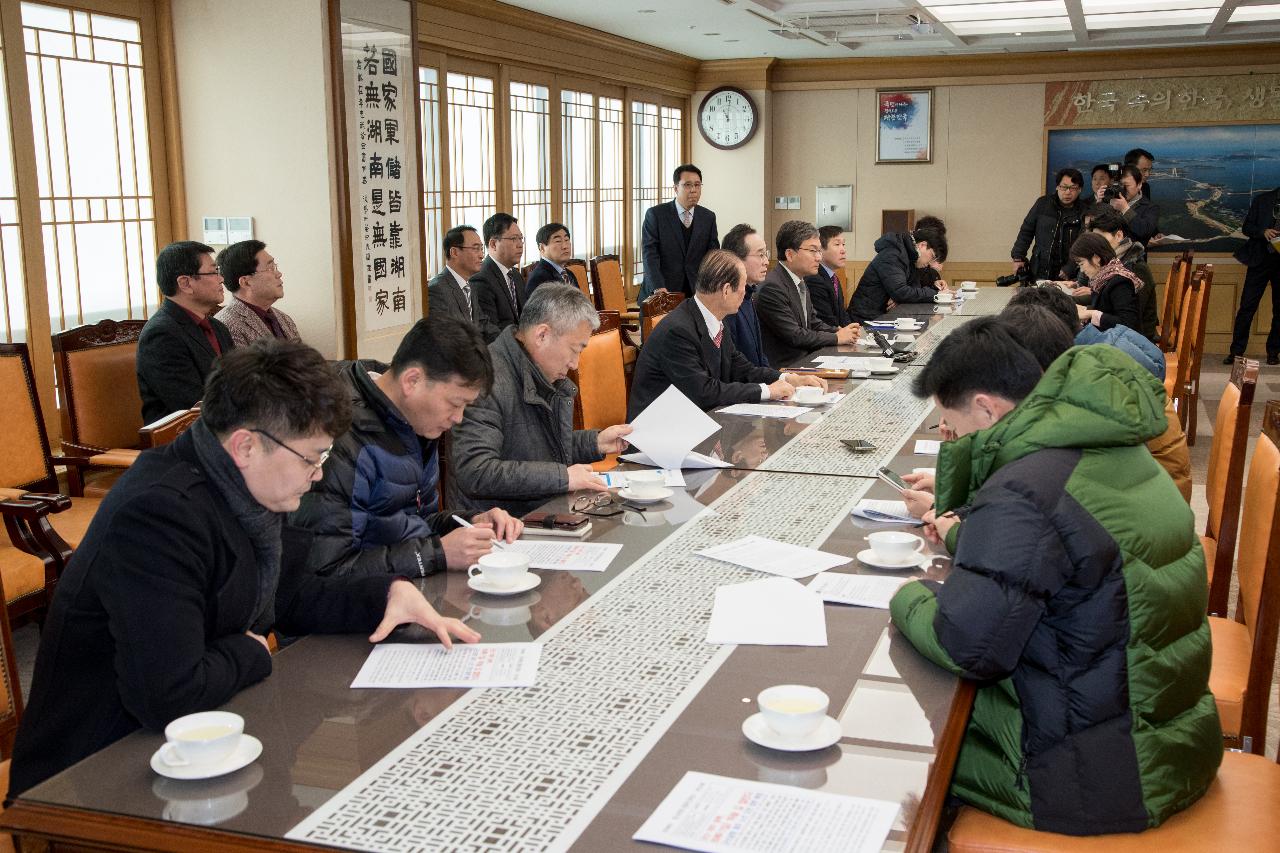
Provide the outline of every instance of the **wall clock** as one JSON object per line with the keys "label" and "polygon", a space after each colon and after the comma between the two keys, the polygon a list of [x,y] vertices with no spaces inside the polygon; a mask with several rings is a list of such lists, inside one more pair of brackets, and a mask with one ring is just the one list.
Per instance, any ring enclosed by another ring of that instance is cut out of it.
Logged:
{"label": "wall clock", "polygon": [[697,114],[698,127],[704,139],[713,146],[720,149],[729,150],[743,146],[752,138],[759,124],[759,115],[753,100],[745,91],[736,87],[726,86],[713,90],[703,100]]}

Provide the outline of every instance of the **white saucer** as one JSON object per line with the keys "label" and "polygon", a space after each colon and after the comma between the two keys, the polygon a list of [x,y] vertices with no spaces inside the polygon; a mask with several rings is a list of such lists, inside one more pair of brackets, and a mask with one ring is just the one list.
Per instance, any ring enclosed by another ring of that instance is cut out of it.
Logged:
{"label": "white saucer", "polygon": [[263,748],[262,743],[256,738],[250,735],[244,734],[233,752],[221,761],[209,764],[175,766],[164,763],[160,758],[161,750],[157,750],[151,758],[150,766],[156,773],[169,778],[183,780],[194,780],[211,778],[224,775],[240,769],[255,761],[261,753]]}
{"label": "white saucer", "polygon": [[899,328],[895,326],[894,331],[900,333],[912,333],[920,330],[924,326],[923,322],[917,321],[912,326]]}
{"label": "white saucer", "polygon": [[868,548],[859,552],[856,556],[857,560],[871,567],[886,570],[906,570],[920,568],[922,562],[928,555],[918,551],[901,561],[889,561],[876,556],[873,549]]}
{"label": "white saucer", "polygon": [[650,504],[659,502],[665,500],[674,494],[672,490],[668,488],[661,488],[655,495],[647,497],[641,497],[632,493],[629,488],[624,487],[618,490],[618,495],[625,500],[634,502],[640,504]]}
{"label": "white saucer", "polygon": [[837,743],[842,738],[842,730],[839,722],[827,715],[814,731],[800,738],[782,736],[769,727],[762,713],[756,713],[742,723],[742,733],[752,742],[767,748],[790,752],[800,752],[824,749]]}
{"label": "white saucer", "polygon": [[478,575],[468,578],[467,585],[473,590],[481,593],[498,596],[506,596],[520,594],[534,589],[541,584],[541,576],[531,573],[526,573],[526,579],[517,585],[506,587],[497,587],[483,580],[482,576]]}

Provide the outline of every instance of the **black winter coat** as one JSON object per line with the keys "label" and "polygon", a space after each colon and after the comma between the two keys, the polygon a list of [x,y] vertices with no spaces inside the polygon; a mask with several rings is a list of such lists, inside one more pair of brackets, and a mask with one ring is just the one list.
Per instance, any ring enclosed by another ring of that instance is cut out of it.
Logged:
{"label": "black winter coat", "polygon": [[915,243],[910,234],[886,234],[875,242],[874,247],[877,253],[863,274],[853,295],[849,307],[850,318],[854,320],[869,320],[884,314],[891,299],[900,304],[932,302],[938,291],[932,286],[919,286],[915,284],[915,265],[919,257]]}
{"label": "black winter coat", "polygon": [[1011,250],[1011,257],[1015,260],[1026,260],[1034,239],[1034,250],[1029,261],[1036,278],[1059,279],[1063,268],[1069,261],[1069,250],[1071,245],[1080,234],[1085,206],[1078,200],[1070,206],[1062,206],[1055,192],[1040,197],[1033,205],[1024,219]]}

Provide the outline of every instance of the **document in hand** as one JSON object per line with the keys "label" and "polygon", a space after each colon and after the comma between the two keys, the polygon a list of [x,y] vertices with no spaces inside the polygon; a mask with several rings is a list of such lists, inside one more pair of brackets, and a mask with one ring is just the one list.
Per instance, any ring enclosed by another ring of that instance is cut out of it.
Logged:
{"label": "document in hand", "polygon": [[882,849],[899,811],[898,803],[841,795],[773,783],[743,780],[688,771],[632,838],[707,853],[869,853]]}
{"label": "document in hand", "polygon": [[694,553],[704,556],[787,578],[802,578],[851,562],[853,558],[753,535],[741,539],[704,549]]}
{"label": "document in hand", "polygon": [[827,646],[823,600],[793,579],[777,577],[717,588],[707,638],[708,643],[719,644],[785,645],[792,646]]}
{"label": "document in hand", "polygon": [[627,441],[650,458],[660,468],[679,468],[695,447],[722,427],[689,400],[679,389],[672,385],[631,421],[632,431],[627,437]]}

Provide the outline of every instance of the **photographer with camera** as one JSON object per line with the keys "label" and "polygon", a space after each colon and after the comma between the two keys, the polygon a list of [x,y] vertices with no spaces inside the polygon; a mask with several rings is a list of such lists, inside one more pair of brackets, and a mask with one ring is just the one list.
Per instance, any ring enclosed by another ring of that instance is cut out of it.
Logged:
{"label": "photographer with camera", "polygon": [[1145,179],[1139,166],[1131,163],[1122,166],[1119,182],[1114,182],[1105,189],[1103,200],[1120,213],[1124,220],[1126,235],[1132,240],[1145,246],[1159,231],[1159,211],[1157,206],[1143,194]]}
{"label": "photographer with camera", "polygon": [[[1026,280],[1061,278],[1062,267],[1069,262],[1069,248],[1079,235],[1084,209],[1080,196],[1084,179],[1078,170],[1071,168],[1059,169],[1054,178],[1055,191],[1038,199],[1033,205],[1023,222],[1011,251],[1014,274]],[[1034,250],[1028,263],[1027,254],[1034,240]]]}

